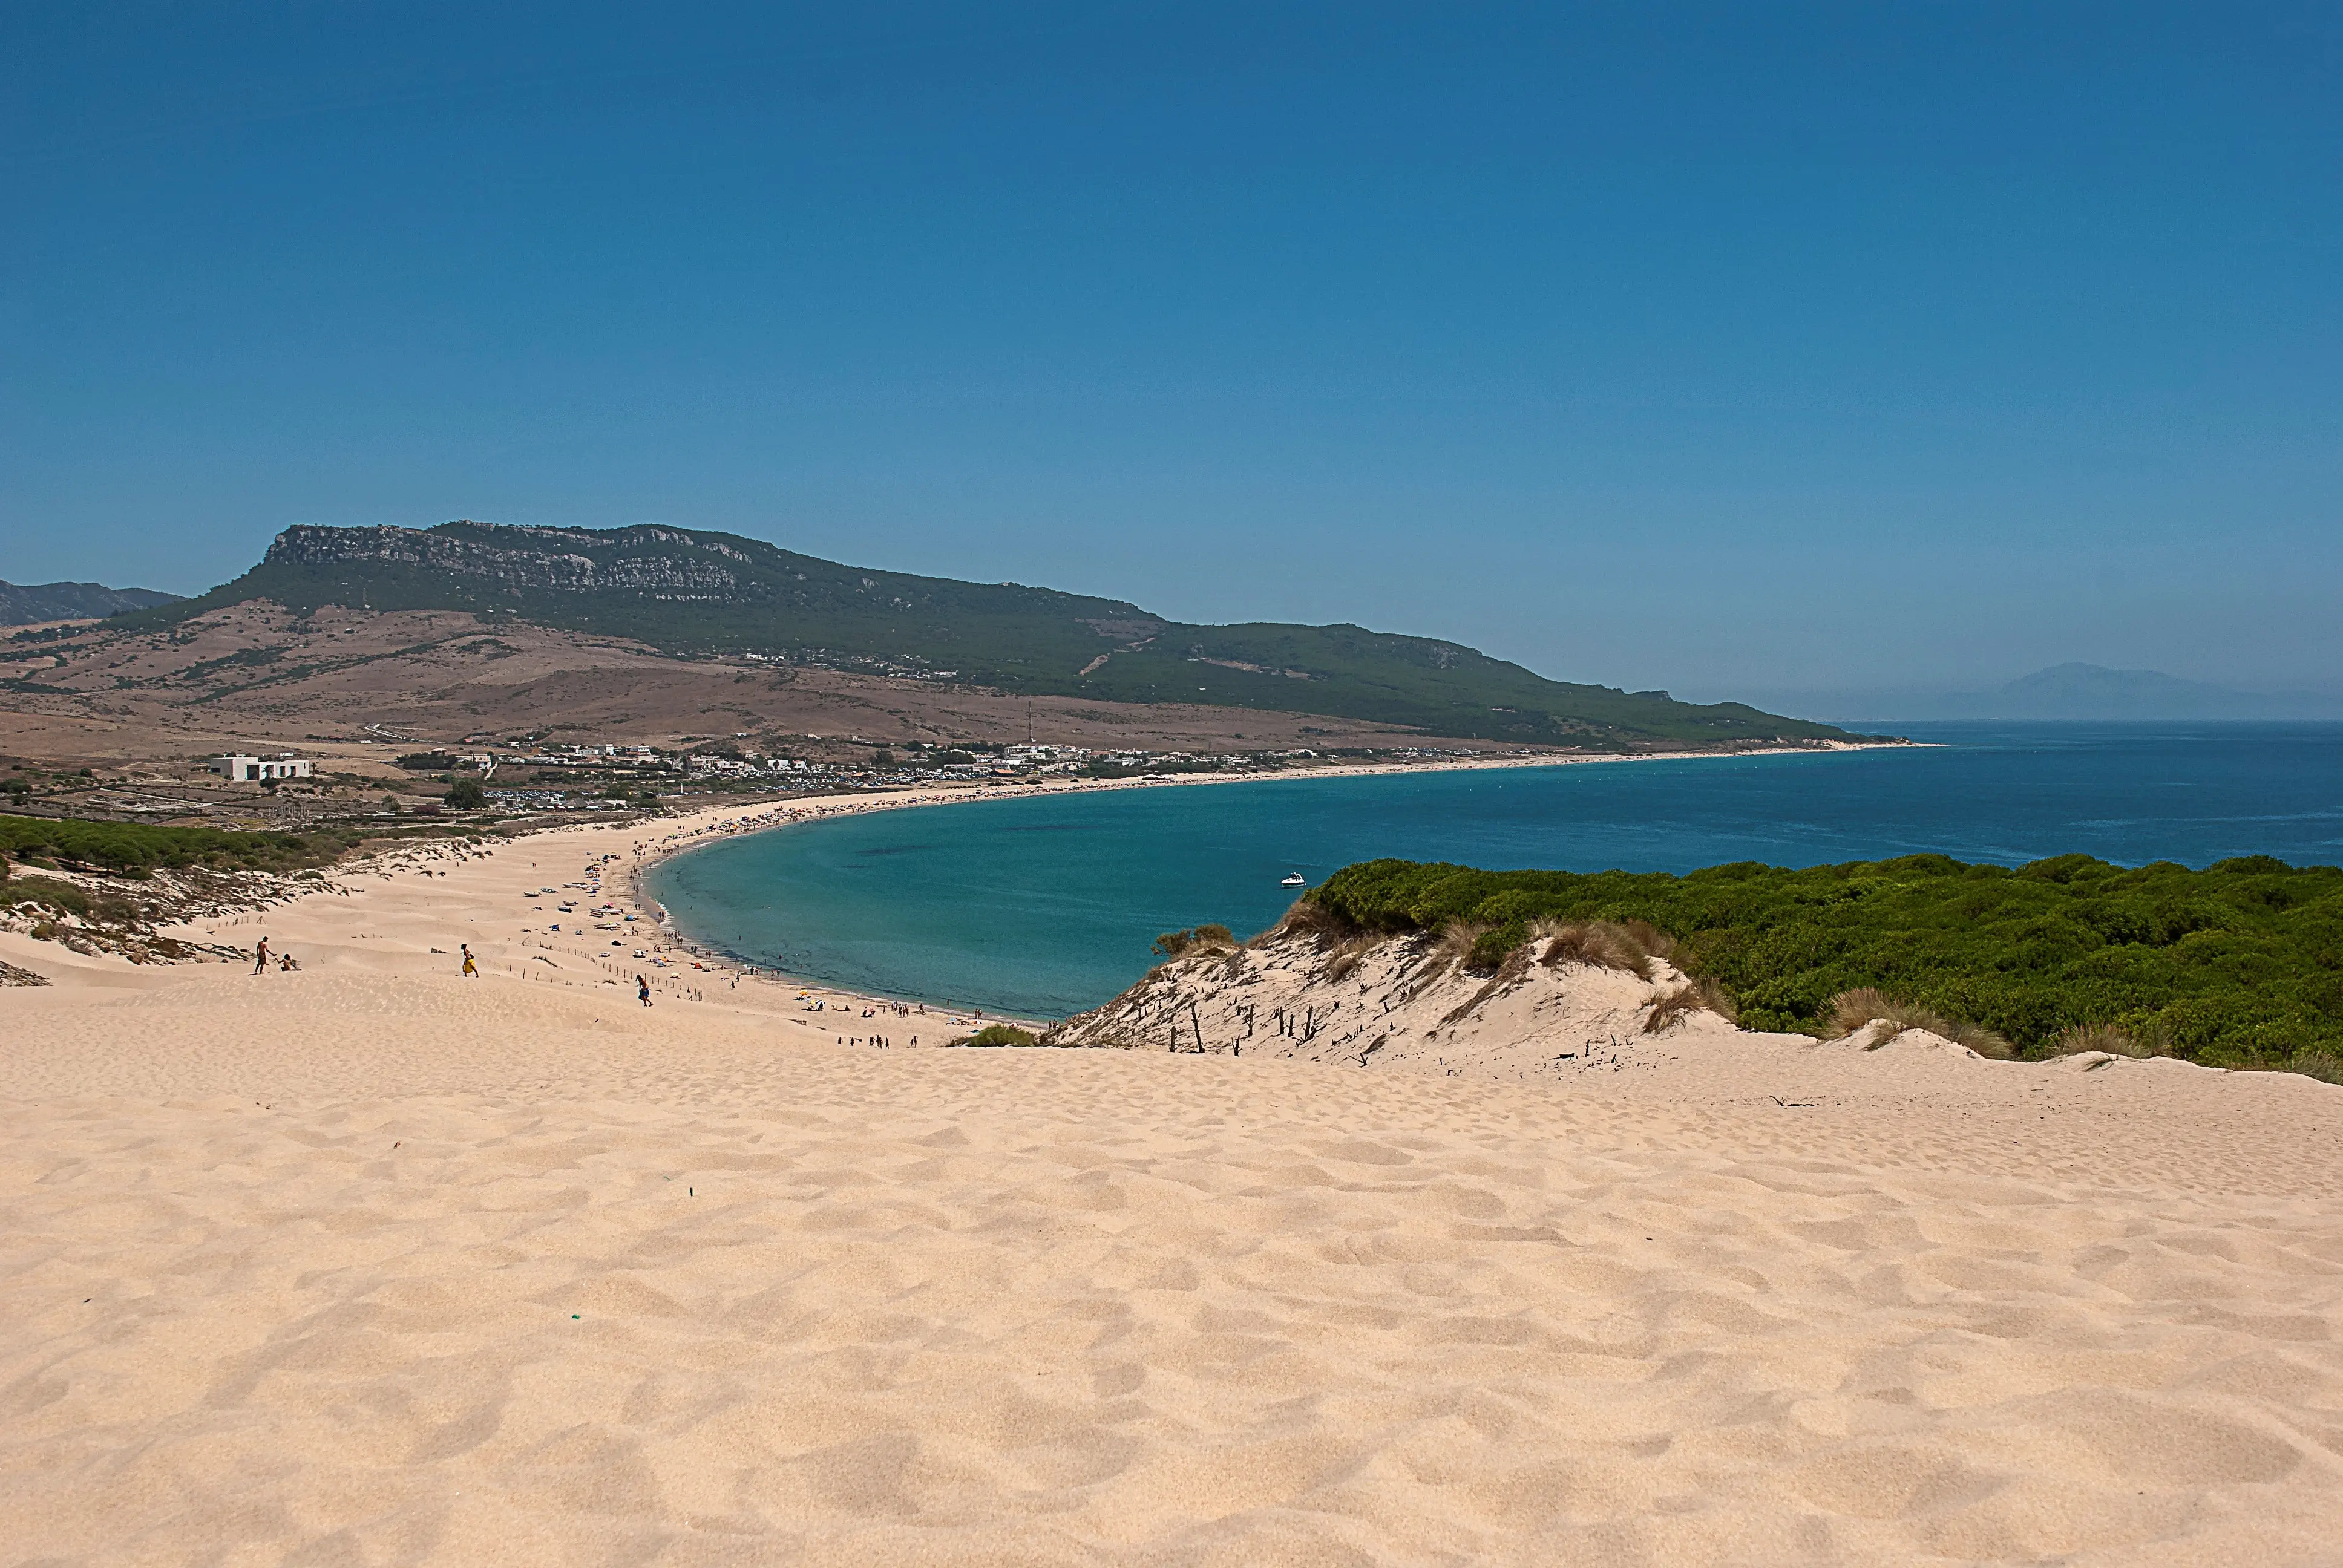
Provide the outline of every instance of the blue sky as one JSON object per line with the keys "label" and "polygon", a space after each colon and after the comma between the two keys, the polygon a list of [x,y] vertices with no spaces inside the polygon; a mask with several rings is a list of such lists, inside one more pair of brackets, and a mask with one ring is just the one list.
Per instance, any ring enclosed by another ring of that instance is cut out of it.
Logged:
{"label": "blue sky", "polygon": [[1341,620],[1462,638],[1552,674],[1705,697],[1990,683],[2068,658],[2254,685],[2343,686],[2343,12],[2314,5],[6,5],[0,31],[0,578],[85,578],[194,592],[242,570],[288,522],[659,521],[743,532],[852,563],[1111,594],[1183,618]]}

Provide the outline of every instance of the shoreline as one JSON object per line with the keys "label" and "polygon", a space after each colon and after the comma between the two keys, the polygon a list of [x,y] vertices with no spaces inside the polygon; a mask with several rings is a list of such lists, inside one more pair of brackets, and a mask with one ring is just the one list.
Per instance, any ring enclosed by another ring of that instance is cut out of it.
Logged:
{"label": "shoreline", "polygon": [[[277,901],[197,916],[160,930],[192,946],[246,950],[264,934],[276,952],[294,951],[302,964],[397,972],[454,970],[468,940],[483,970],[568,987],[633,989],[640,973],[659,998],[820,1017],[843,1041],[906,1000],[953,1034],[1001,1021],[1046,1027],[1051,1022],[966,1005],[895,997],[785,971],[696,939],[644,891],[640,878],[653,866],[732,838],[846,816],[1061,794],[1392,775],[1883,749],[1910,742],[1861,742],[1694,752],[1473,758],[1420,763],[1343,764],[1270,773],[1211,773],[1110,779],[1066,778],[1030,783],[978,783],[704,806],[669,817],[555,823],[477,847],[458,839],[417,841],[332,869],[317,882],[290,882],[273,890]],[[0,961],[29,969],[66,988],[151,990],[235,960],[216,957],[174,964],[139,964],[110,952],[83,954],[19,933],[0,931]],[[605,930],[588,930],[556,907],[586,892],[548,869],[590,859],[595,900],[621,906]]]}
{"label": "shoreline", "polygon": [[[756,808],[759,820],[706,822],[681,835],[693,841],[669,844],[646,857],[639,849],[627,879],[628,896],[639,911],[656,911],[655,921],[674,943],[700,958],[771,976],[786,983],[861,1001],[890,1005],[917,1000],[850,989],[816,978],[796,975],[691,936],[673,922],[672,911],[643,891],[642,878],[657,866],[733,839],[880,810],[910,809],[1052,795],[1150,788],[1174,788],[1447,772],[1676,760],[1702,760],[1936,747],[1936,743],[1899,740],[1789,745],[1715,751],[1459,759],[1430,763],[1367,763],[1262,773],[1214,773],[1113,779],[1077,779],[1003,785],[978,784],[919,788],[859,796],[808,796]],[[950,1008],[978,1020],[1047,1027],[1057,1021],[962,1007]],[[799,801],[825,801],[826,809],[799,809]],[[676,820],[679,824],[723,814],[712,810]]]}

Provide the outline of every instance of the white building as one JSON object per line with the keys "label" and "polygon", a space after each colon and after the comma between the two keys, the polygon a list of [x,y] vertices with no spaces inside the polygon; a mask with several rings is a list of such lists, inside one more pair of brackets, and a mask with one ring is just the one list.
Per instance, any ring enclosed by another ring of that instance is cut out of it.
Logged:
{"label": "white building", "polygon": [[269,759],[240,754],[231,754],[212,758],[207,764],[210,770],[235,780],[246,781],[294,778],[307,779],[312,776],[311,760],[284,754]]}

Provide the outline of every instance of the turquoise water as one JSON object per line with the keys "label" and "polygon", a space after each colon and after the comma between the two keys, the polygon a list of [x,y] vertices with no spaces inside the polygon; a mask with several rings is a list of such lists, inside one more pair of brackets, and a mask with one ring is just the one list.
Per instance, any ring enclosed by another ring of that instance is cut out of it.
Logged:
{"label": "turquoise water", "polygon": [[1269,926],[1292,899],[1278,879],[1291,870],[1317,880],[1349,861],[1387,855],[1510,869],[1684,870],[1740,859],[1803,866],[1927,850],[2007,865],[2077,849],[2127,865],[2162,859],[2199,866],[2233,854],[2268,853],[2298,864],[2343,862],[2343,725],[1936,725],[1895,727],[1940,746],[1851,753],[1693,759],[1139,789],[873,813],[729,840],[656,867],[649,886],[691,937],[752,960],[853,989],[1031,1016],[1059,1016],[1104,1001],[1145,971],[1155,933],[1218,920],[1243,934]]}

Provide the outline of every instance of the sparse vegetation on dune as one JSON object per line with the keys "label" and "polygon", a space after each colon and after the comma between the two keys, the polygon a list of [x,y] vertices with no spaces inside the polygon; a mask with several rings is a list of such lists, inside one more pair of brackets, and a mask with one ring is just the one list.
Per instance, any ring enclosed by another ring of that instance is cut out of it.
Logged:
{"label": "sparse vegetation on dune", "polygon": [[1661,935],[1643,922],[1538,920],[1530,927],[1531,937],[1544,943],[1538,960],[1551,969],[1572,963],[1626,971],[1649,980],[1655,953],[1644,938]]}
{"label": "sparse vegetation on dune", "polygon": [[1420,984],[1462,964],[1468,968],[1494,969],[1512,949],[1503,940],[1503,933],[1480,923],[1455,920],[1440,929],[1436,938],[1419,957],[1412,979]]}
{"label": "sparse vegetation on dune", "polygon": [[437,826],[380,829],[336,826],[301,833],[230,830],[188,826],[0,815],[0,925],[82,952],[110,951],[143,963],[231,954],[237,949],[163,936],[162,929],[203,914],[267,906],[326,883],[326,869],[350,854],[421,839],[447,844],[464,853],[479,839],[476,829],[446,836]]}
{"label": "sparse vegetation on dune", "polygon": [[1332,947],[1360,936],[1363,932],[1362,926],[1304,894],[1294,902],[1269,934],[1309,938],[1322,947]]}
{"label": "sparse vegetation on dune", "polygon": [[[1879,1050],[1905,1032],[1920,1030],[1954,1041],[1985,1057],[2007,1060],[2018,1053],[2009,1041],[1994,1031],[1885,994],[1875,987],[1858,987],[1833,997],[1823,1038],[1843,1039],[1868,1030],[1865,1050]],[[2104,1030],[2107,1026],[2090,1026]]]}
{"label": "sparse vegetation on dune", "polygon": [[1153,950],[1167,958],[1224,956],[1238,953],[1242,945],[1226,925],[1208,923],[1194,929],[1163,933],[1154,939]]}
{"label": "sparse vegetation on dune", "polygon": [[1699,1010],[1704,1004],[1701,988],[1694,983],[1687,982],[1674,987],[1655,997],[1647,1008],[1642,1025],[1643,1031],[1647,1034],[1658,1034],[1690,1012]]}
{"label": "sparse vegetation on dune", "polygon": [[2152,1023],[2136,1031],[2108,1024],[2077,1025],[2061,1031],[2049,1044],[2048,1052],[2054,1055],[2076,1055],[2097,1052],[2139,1059],[2173,1055],[2171,1037],[2165,1030]]}
{"label": "sparse vegetation on dune", "polygon": [[[2130,869],[2074,854],[2013,869],[1925,855],[1795,870],[1743,862],[1685,875],[1501,871],[1384,859],[1347,867],[1306,897],[1279,930],[1309,932],[1328,949],[1366,936],[1424,933],[1451,960],[1490,970],[1523,949],[1548,966],[1582,962],[1652,977],[1662,960],[1704,990],[1655,999],[1651,1020],[1660,1029],[1689,1006],[1709,1006],[1751,1028],[1842,1038],[1870,1029],[1869,1045],[1922,1028],[1987,1055],[2040,1057],[2091,1051],[2177,1058],[2224,1067],[2291,1067],[2320,1076],[2343,1062],[2343,868],[2296,868],[2264,856],[2229,859],[2198,871],[2167,862]],[[1473,933],[1463,954],[1453,952],[1461,930]]]}
{"label": "sparse vegetation on dune", "polygon": [[1354,938],[1339,946],[1328,958],[1323,971],[1323,977],[1330,983],[1338,983],[1357,970],[1370,948],[1369,940],[1362,938]]}
{"label": "sparse vegetation on dune", "polygon": [[36,910],[72,915],[83,920],[112,925],[126,925],[150,919],[150,910],[118,893],[91,890],[60,879],[31,875],[0,879],[0,908]]}

